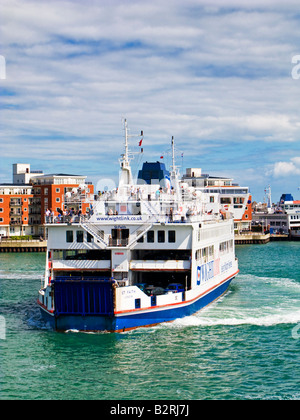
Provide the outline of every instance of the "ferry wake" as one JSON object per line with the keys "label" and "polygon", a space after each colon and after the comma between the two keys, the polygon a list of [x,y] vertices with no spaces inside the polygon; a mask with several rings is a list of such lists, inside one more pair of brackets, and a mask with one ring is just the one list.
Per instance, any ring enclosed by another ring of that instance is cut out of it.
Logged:
{"label": "ferry wake", "polygon": [[[175,161],[175,145],[172,137],[172,165],[169,172],[162,162],[145,162],[134,182],[130,164],[133,154],[129,151],[127,123],[125,119],[125,149],[120,161],[119,187],[91,200],[89,215],[82,215],[67,219],[60,217],[47,224],[48,238],[44,284],[39,292],[38,303],[45,321],[58,331],[72,330],[121,332],[140,327],[150,326],[188,316],[198,311],[222,295],[238,272],[238,263],[235,255],[233,219],[231,213],[221,212],[217,205],[219,197],[211,198],[212,194],[199,191],[180,180]],[[72,206],[72,200],[76,201],[76,194],[72,197],[66,196],[64,206]]]}

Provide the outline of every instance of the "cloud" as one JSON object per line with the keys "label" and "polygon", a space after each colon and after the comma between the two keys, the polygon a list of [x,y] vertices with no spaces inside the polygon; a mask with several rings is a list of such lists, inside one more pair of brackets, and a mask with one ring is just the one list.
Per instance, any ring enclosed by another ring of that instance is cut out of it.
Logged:
{"label": "cloud", "polygon": [[[0,80],[0,179],[7,178],[12,163],[23,158],[48,159],[49,165],[77,165],[82,157],[81,172],[88,174],[96,169],[85,162],[99,162],[99,169],[105,174],[110,168],[109,162],[117,160],[123,144],[122,117],[126,117],[133,132],[145,130],[144,151],[154,158],[167,148],[173,134],[179,149],[185,151],[185,158],[199,156],[199,163],[205,160],[206,167],[223,168],[228,160],[237,168],[242,160],[244,167],[240,172],[241,179],[256,166],[257,142],[274,145],[279,153],[291,144],[296,145],[300,135],[300,126],[298,110],[300,82],[291,78],[291,57],[299,52],[300,30],[297,2],[290,0],[283,3],[278,0],[243,2],[236,0],[216,0],[212,6],[210,0],[175,0],[171,2],[123,0],[83,1],[2,0],[0,6],[2,21],[0,29],[1,53],[6,59],[6,80]],[[268,165],[274,168],[272,174],[277,177],[278,168],[288,173],[288,168],[300,166],[286,155],[284,163],[268,157]]]}
{"label": "cloud", "polygon": [[274,166],[274,176],[277,177],[283,177],[300,175],[300,157],[294,157],[288,162],[280,161],[282,162],[276,162]]}

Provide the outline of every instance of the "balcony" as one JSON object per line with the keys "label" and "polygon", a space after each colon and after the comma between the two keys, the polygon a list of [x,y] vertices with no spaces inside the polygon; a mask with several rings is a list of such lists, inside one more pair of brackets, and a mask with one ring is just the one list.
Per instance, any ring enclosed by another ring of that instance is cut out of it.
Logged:
{"label": "balcony", "polygon": [[22,206],[22,200],[20,199],[11,199],[10,202],[10,206]]}
{"label": "balcony", "polygon": [[9,215],[12,216],[19,216],[23,215],[23,211],[19,211],[11,210],[10,211]]}
{"label": "balcony", "polygon": [[20,225],[18,226],[22,225],[22,220],[20,219],[16,219],[18,220],[10,220],[9,224],[11,225],[15,225],[13,226]]}
{"label": "balcony", "polygon": [[129,238],[121,239],[114,239],[110,237],[109,240],[109,247],[124,247],[128,246],[129,240]]}

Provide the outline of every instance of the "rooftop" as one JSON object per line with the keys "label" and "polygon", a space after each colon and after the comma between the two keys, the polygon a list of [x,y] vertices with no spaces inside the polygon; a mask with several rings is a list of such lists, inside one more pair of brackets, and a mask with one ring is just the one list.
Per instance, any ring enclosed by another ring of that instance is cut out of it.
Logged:
{"label": "rooftop", "polygon": [[33,186],[30,184],[26,184],[22,183],[24,184],[8,183],[0,183],[0,187],[13,187],[18,188],[22,187],[26,188],[30,187],[29,188]]}
{"label": "rooftop", "polygon": [[86,177],[82,175],[67,174],[59,173],[53,173],[51,174],[45,174],[41,177],[39,175],[39,178],[45,177],[57,177],[55,176],[64,177]]}

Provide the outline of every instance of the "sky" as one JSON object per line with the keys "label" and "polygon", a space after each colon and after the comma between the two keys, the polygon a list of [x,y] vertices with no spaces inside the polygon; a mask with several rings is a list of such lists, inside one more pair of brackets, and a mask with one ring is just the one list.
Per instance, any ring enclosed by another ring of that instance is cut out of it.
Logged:
{"label": "sky", "polygon": [[[249,186],[254,201],[263,201],[266,187],[271,186],[273,202],[278,202],[282,193],[292,193],[295,199],[300,199],[300,12],[299,0],[251,0],[159,0],[0,0],[0,182],[12,182],[12,163],[31,163],[31,170],[42,170],[46,173],[67,173],[84,175],[99,188],[118,179],[119,158],[124,146],[123,122],[126,117],[131,135],[144,131],[143,155],[138,155],[132,164],[134,174],[143,161],[157,161],[164,155],[163,161],[169,166],[171,136],[175,139],[177,164],[183,173],[187,167],[201,167],[203,173],[231,178],[241,186]],[[138,137],[130,137],[131,150],[139,153]]]}

